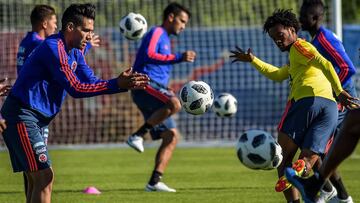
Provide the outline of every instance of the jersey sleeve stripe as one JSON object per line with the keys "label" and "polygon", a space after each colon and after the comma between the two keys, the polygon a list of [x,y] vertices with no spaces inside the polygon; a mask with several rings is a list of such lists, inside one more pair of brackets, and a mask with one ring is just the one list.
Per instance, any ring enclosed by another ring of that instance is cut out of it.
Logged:
{"label": "jersey sleeve stripe", "polygon": [[68,62],[65,51],[64,50],[64,46],[60,39],[58,42],[58,49],[60,62],[61,68],[70,84],[76,91],[81,92],[94,92],[103,91],[107,89],[107,82],[100,82],[96,84],[85,84],[80,82],[74,74],[69,65]]}
{"label": "jersey sleeve stripe", "polygon": [[323,33],[320,33],[319,38],[318,38],[320,43],[327,51],[332,57],[335,61],[340,69],[340,73],[338,73],[340,81],[343,82],[343,81],[346,77],[348,74],[348,66],[347,64],[339,54],[336,50],[331,44],[325,37]]}
{"label": "jersey sleeve stripe", "polygon": [[294,46],[298,52],[299,52],[303,55],[310,60],[311,59],[314,57],[314,54],[313,54],[304,48],[300,43],[300,41],[296,41],[294,44]]}
{"label": "jersey sleeve stripe", "polygon": [[175,59],[177,57],[173,54],[165,55],[157,53],[156,51],[156,47],[160,38],[160,37],[163,33],[163,30],[159,27],[155,29],[150,40],[149,46],[148,49],[148,57],[156,60],[165,61],[170,61]]}
{"label": "jersey sleeve stripe", "polygon": [[164,103],[167,103],[170,99],[170,98],[154,88],[149,85],[147,85],[145,89],[146,92],[155,97]]}
{"label": "jersey sleeve stripe", "polygon": [[17,123],[17,127],[20,138],[21,143],[26,154],[26,157],[28,161],[30,171],[36,171],[38,170],[37,165],[35,158],[34,152],[33,152],[28,135],[26,131],[26,128],[24,123],[22,121],[21,123]]}

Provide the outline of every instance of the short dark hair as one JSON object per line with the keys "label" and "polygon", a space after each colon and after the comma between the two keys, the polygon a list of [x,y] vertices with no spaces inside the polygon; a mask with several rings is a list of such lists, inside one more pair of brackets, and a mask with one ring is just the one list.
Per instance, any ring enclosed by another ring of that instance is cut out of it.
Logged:
{"label": "short dark hair", "polygon": [[63,14],[62,19],[62,30],[64,30],[65,29],[67,24],[70,22],[74,23],[75,26],[78,26],[83,24],[83,19],[84,17],[95,20],[95,5],[88,3],[84,4],[72,4],[67,8]]}
{"label": "short dark hair", "polygon": [[48,5],[36,5],[33,9],[31,13],[30,18],[32,26],[35,26],[50,18],[54,15],[56,15],[55,10],[54,8]]}
{"label": "short dark hair", "polygon": [[188,13],[187,14],[190,19],[191,17],[191,12],[185,7],[176,2],[173,2],[171,3],[164,9],[163,14],[163,20],[165,21],[168,16],[172,13],[176,16],[180,14],[182,12]]}
{"label": "short dark hair", "polygon": [[273,12],[272,16],[269,16],[266,21],[263,27],[263,31],[266,33],[268,33],[270,29],[271,28],[278,24],[280,24],[286,27],[292,27],[294,28],[296,33],[299,31],[300,27],[300,25],[298,19],[297,19],[295,14],[290,10],[292,9],[278,9]]}
{"label": "short dark hair", "polygon": [[310,8],[315,8],[318,13],[316,14],[322,15],[324,14],[325,6],[322,0],[303,0],[303,4],[302,2],[301,8],[305,9]]}

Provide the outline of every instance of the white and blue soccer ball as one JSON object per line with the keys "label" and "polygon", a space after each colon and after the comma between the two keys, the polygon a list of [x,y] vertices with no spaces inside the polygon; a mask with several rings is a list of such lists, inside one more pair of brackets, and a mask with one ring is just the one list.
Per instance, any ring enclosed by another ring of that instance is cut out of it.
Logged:
{"label": "white and blue soccer ball", "polygon": [[282,148],[272,136],[270,133],[260,130],[248,130],[242,134],[239,138],[236,147],[237,155],[241,163],[242,163],[247,167],[251,169],[255,169],[270,170],[278,167],[282,161],[283,158],[282,153]]}
{"label": "white and blue soccer ball", "polygon": [[140,14],[131,12],[130,13],[122,17],[119,24],[120,30],[120,31],[127,39],[132,40],[137,40],[143,37],[144,35],[147,31],[147,23],[146,19]]}
{"label": "white and blue soccer ball", "polygon": [[208,84],[202,81],[189,81],[184,85],[180,91],[180,96],[179,94],[181,104],[184,110],[189,113],[195,115],[200,115],[204,113],[210,109],[213,103],[214,98],[212,90]]}
{"label": "white and blue soccer ball", "polygon": [[217,116],[222,117],[230,117],[237,113],[237,102],[236,98],[232,95],[228,93],[222,93],[217,96],[216,97],[213,104],[213,110],[216,114]]}

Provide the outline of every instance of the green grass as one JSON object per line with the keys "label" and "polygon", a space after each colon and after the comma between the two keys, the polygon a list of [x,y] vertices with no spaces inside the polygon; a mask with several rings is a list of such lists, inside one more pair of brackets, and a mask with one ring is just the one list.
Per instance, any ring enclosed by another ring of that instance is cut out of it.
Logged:
{"label": "green grass", "polygon": [[[167,184],[177,189],[178,193],[148,193],[143,191],[153,167],[153,160],[155,153],[155,148],[147,149],[145,153],[139,154],[130,149],[120,149],[72,150],[54,150],[50,152],[53,162],[53,166],[55,173],[55,180],[52,198],[53,202],[79,203],[84,202],[138,202],[159,203],[182,202],[187,203],[192,202],[223,203],[239,202],[244,203],[263,202],[272,203],[285,202],[281,193],[274,192],[274,185],[277,180],[275,171],[256,171],[245,168],[238,161],[233,148],[177,148],[163,179]],[[0,152],[0,203],[26,202],[23,192],[22,173],[12,173],[7,152]],[[360,201],[360,164],[358,155],[359,150],[340,167],[346,185],[355,202]],[[86,195],[81,192],[86,186],[95,186],[102,191],[102,195]]]}

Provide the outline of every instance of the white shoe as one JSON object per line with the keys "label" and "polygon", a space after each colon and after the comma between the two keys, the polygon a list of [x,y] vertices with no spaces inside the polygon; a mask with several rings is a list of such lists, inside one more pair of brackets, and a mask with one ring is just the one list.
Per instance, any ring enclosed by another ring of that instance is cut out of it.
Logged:
{"label": "white shoe", "polygon": [[176,192],[176,190],[167,186],[166,184],[162,182],[158,182],[158,183],[152,186],[152,185],[147,184],[145,188],[146,191],[151,192]]}
{"label": "white shoe", "polygon": [[332,190],[329,192],[327,192],[322,189],[320,191],[320,195],[318,199],[318,202],[326,202],[331,201],[329,200],[337,196],[337,191],[335,187],[333,186],[332,185]]}
{"label": "white shoe", "polygon": [[130,135],[126,143],[131,147],[137,151],[141,153],[144,152],[143,142],[143,138],[140,136],[134,135]]}
{"label": "white shoe", "polygon": [[352,197],[350,196],[348,196],[348,198],[344,200],[340,199],[336,196],[337,197],[335,197],[328,202],[331,203],[354,203]]}

